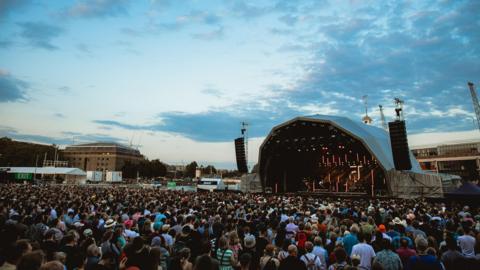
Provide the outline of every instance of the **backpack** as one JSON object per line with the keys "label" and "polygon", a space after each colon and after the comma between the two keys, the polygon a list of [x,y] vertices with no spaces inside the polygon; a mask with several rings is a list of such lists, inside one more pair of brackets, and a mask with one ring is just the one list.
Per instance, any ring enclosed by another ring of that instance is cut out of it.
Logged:
{"label": "backpack", "polygon": [[273,256],[269,258],[269,259],[263,268],[263,270],[277,270],[277,267],[275,261],[273,259],[274,257]]}
{"label": "backpack", "polygon": [[348,265],[340,265],[337,263],[336,263],[332,265],[334,270],[342,270]]}
{"label": "backpack", "polygon": [[305,243],[307,240],[307,236],[305,232],[301,231],[297,233],[297,244],[298,248],[303,249],[305,248]]}
{"label": "backpack", "polygon": [[317,258],[316,254],[315,257],[311,260],[310,261],[306,255],[303,255],[303,258],[304,256],[307,262],[306,265],[307,269],[316,269],[316,265],[315,263],[317,259]]}

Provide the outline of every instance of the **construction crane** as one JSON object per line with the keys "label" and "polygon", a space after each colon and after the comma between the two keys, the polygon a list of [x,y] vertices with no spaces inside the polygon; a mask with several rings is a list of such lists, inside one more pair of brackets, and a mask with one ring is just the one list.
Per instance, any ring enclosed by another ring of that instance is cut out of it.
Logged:
{"label": "construction crane", "polygon": [[388,126],[386,122],[383,110],[383,106],[382,105],[378,105],[379,107],[380,114],[381,120],[381,125],[383,129],[388,131]]}
{"label": "construction crane", "polygon": [[472,82],[468,82],[469,89],[471,94],[473,104],[475,113],[476,115],[477,125],[480,131],[480,106],[478,98],[476,93],[474,84]]}

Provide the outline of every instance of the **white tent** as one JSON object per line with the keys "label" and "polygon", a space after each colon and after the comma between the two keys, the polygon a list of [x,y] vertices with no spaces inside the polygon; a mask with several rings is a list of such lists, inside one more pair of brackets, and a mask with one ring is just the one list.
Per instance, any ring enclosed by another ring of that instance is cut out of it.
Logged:
{"label": "white tent", "polygon": [[0,167],[0,170],[3,170],[10,174],[11,173],[24,173],[38,175],[38,174],[45,175],[59,175],[63,177],[66,183],[76,184],[85,183],[86,179],[86,172],[78,168],[66,167]]}

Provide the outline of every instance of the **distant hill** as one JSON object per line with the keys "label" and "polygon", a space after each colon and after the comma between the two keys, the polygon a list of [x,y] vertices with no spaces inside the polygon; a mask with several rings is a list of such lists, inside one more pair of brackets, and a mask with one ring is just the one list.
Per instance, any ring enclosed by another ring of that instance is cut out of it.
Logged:
{"label": "distant hill", "polygon": [[38,156],[38,166],[42,166],[43,161],[45,157],[45,152],[47,155],[47,159],[53,160],[55,153],[55,145],[47,145],[31,143],[16,141],[6,137],[2,137],[4,138],[0,138],[0,166],[35,166],[36,160]]}

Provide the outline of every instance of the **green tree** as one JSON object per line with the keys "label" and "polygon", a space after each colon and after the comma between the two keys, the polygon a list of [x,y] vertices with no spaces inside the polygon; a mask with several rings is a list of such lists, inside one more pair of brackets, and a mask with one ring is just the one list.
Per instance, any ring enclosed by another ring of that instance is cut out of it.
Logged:
{"label": "green tree", "polygon": [[[0,138],[0,166],[42,166],[44,158],[51,160],[53,160],[55,155],[55,145],[46,145],[16,141],[6,137],[2,137],[4,138]],[[57,150],[58,159],[61,160],[61,152]]]}
{"label": "green tree", "polygon": [[195,173],[198,166],[199,165],[195,162],[197,161],[193,161],[185,167],[185,176],[188,177],[193,178],[195,177]]}
{"label": "green tree", "polygon": [[202,172],[202,175],[207,174],[207,175],[210,174],[216,174],[217,172],[216,168],[212,165],[209,165],[201,169]]}
{"label": "green tree", "polygon": [[122,169],[122,176],[125,178],[136,178],[138,169],[137,164],[133,164],[132,162],[128,161],[126,161],[123,166]]}

